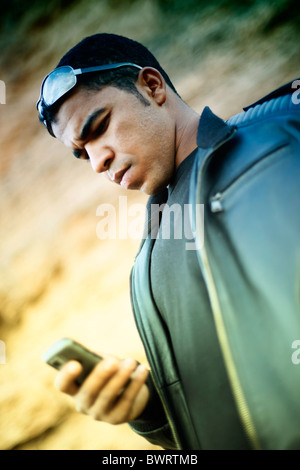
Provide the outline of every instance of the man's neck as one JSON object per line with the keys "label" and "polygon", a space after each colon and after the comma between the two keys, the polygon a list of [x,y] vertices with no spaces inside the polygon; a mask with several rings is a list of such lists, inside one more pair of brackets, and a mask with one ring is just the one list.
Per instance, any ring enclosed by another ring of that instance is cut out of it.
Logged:
{"label": "man's neck", "polygon": [[194,110],[187,105],[181,100],[177,100],[176,107],[177,108],[176,113],[178,117],[175,130],[176,134],[175,136],[176,148],[175,165],[176,169],[184,159],[188,157],[197,146],[197,135],[200,117]]}

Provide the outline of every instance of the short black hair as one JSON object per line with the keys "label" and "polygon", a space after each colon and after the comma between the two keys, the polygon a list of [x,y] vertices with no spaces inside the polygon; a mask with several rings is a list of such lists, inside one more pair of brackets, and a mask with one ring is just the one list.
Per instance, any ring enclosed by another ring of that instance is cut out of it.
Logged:
{"label": "short black hair", "polygon": [[[134,63],[142,67],[153,67],[159,71],[171,89],[178,94],[168,75],[150,51],[142,44],[129,38],[114,34],[104,33],[99,33],[85,38],[66,53],[59,62],[56,68],[67,65],[73,67],[74,69],[115,63],[126,62]],[[114,86],[120,89],[124,89],[137,95],[146,104],[148,104],[138,91],[135,85],[138,77],[139,70],[133,67],[124,67],[110,71],[105,71],[105,73],[95,73],[78,76],[78,85],[86,88],[99,90],[106,86]],[[57,102],[51,106],[43,108],[43,121],[46,119],[48,128],[55,121],[55,117],[62,103],[69,96],[69,92]]]}

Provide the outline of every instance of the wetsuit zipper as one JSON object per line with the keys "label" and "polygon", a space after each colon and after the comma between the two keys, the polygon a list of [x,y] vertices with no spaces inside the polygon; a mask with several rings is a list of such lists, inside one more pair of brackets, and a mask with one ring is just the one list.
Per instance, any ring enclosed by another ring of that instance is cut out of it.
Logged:
{"label": "wetsuit zipper", "polygon": [[[250,412],[244,393],[241,386],[238,374],[229,343],[216,287],[214,279],[208,258],[205,243],[199,243],[198,250],[199,255],[202,262],[206,284],[219,340],[229,378],[239,414],[244,428],[249,439],[254,449],[260,449],[260,446],[257,434]],[[218,146],[210,150],[205,157],[198,175],[198,182],[196,192],[196,202],[200,202],[200,189],[203,172],[209,158],[217,149],[227,141],[231,139],[236,130],[233,130],[232,134],[225,140],[221,142]],[[196,232],[201,234],[203,231],[201,213],[196,212]],[[222,210],[220,202],[220,193],[214,199],[215,211]]]}
{"label": "wetsuit zipper", "polygon": [[237,188],[254,175],[259,171],[263,170],[264,167],[268,166],[273,163],[274,159],[281,157],[281,151],[285,149],[289,144],[289,142],[283,142],[278,147],[278,144],[265,155],[261,158],[255,162],[248,168],[247,168],[236,178],[233,181],[220,191],[216,192],[210,199],[210,209],[212,213],[216,213],[224,211],[223,201],[225,197],[230,195],[233,190],[237,190]]}

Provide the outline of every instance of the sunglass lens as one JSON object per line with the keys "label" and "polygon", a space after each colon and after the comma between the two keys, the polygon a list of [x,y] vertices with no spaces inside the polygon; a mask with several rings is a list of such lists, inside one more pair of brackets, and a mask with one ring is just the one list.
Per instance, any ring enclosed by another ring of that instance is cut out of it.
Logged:
{"label": "sunglass lens", "polygon": [[50,73],[44,82],[42,92],[43,100],[46,106],[50,106],[56,102],[70,90],[75,86],[77,80],[72,68],[68,66],[62,66]]}

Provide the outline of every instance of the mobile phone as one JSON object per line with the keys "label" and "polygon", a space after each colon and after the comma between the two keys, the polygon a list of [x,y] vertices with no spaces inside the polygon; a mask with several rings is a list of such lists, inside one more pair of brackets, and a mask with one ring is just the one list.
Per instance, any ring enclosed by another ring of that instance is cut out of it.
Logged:
{"label": "mobile phone", "polygon": [[67,361],[74,360],[79,361],[83,368],[83,370],[76,380],[77,385],[81,385],[86,378],[92,370],[102,359],[101,357],[86,348],[79,343],[69,338],[64,338],[53,344],[42,356],[42,360],[59,371]]}

